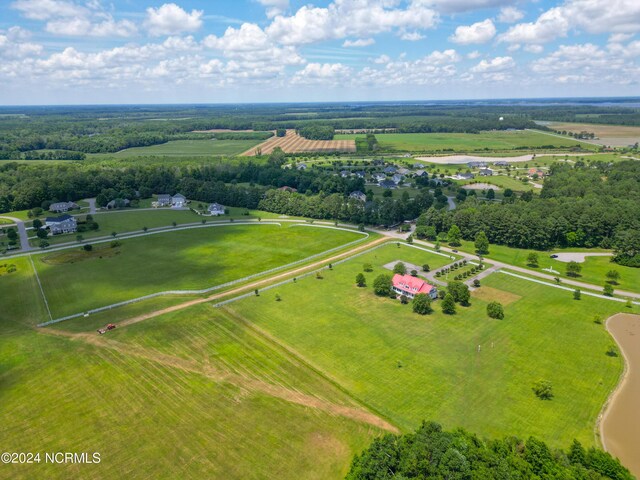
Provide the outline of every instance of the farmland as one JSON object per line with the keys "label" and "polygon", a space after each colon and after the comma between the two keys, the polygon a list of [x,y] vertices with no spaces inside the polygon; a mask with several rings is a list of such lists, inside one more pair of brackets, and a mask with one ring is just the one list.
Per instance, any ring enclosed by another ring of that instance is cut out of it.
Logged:
{"label": "farmland", "polygon": [[548,122],[548,127],[558,131],[565,131],[578,134],[583,132],[594,133],[597,138],[588,141],[595,143],[605,145],[626,147],[640,141],[640,127],[634,126],[612,125],[587,124],[577,123],[552,122]]}
{"label": "farmland", "polygon": [[[408,262],[437,264],[437,258],[422,252],[390,246],[339,266],[319,280],[311,278],[276,289],[283,301],[275,303],[269,295],[238,301],[225,308],[232,314],[256,324],[299,352],[364,403],[369,405],[404,430],[413,429],[423,418],[439,418],[448,427],[462,426],[489,436],[499,436],[507,432],[523,437],[534,435],[547,439],[552,445],[566,445],[575,437],[588,446],[594,444],[594,424],[603,402],[617,381],[622,365],[621,359],[605,356],[610,339],[603,327],[593,323],[594,315],[608,316],[619,307],[610,303],[586,297],[579,302],[569,300],[570,293],[496,273],[483,280],[482,295],[475,296],[470,307],[459,307],[456,316],[441,315],[437,303],[434,314],[424,317],[413,314],[410,308],[390,299],[374,297],[370,283],[382,270],[380,265],[400,258]],[[557,396],[550,402],[539,401],[531,391],[531,385],[540,378],[549,379],[557,389]],[[501,322],[486,317],[485,306],[491,298],[505,302],[506,316]],[[375,271],[365,274],[370,287],[359,289],[353,284],[356,273],[361,272],[363,262],[373,262]],[[285,312],[304,311],[304,322]]]}
{"label": "farmland", "polygon": [[[108,243],[96,246],[92,252],[84,252],[80,247],[35,256],[34,261],[54,318],[63,316],[161,291],[207,288],[296,261],[358,239],[362,236],[351,232],[300,226],[254,225],[221,226],[178,231],[125,240],[119,246],[111,247]],[[247,252],[251,252],[251,262],[247,263]]]}
{"label": "farmland", "polygon": [[103,154],[93,154],[88,156],[89,159],[98,159],[107,157],[120,158],[130,158],[150,156],[183,157],[211,156],[215,155],[226,156],[232,156],[237,155],[258,144],[261,140],[228,140],[206,139],[199,139],[197,140],[176,140],[161,144],[149,146],[125,149],[115,153]]}
{"label": "farmland", "polygon": [[271,153],[277,146],[287,153],[314,152],[356,152],[354,139],[345,139],[341,136],[334,140],[309,140],[302,137],[293,130],[287,130],[285,137],[273,137],[261,144],[242,153],[245,156],[252,156],[260,154],[267,155]]}
{"label": "farmland", "polygon": [[[454,133],[427,133],[405,134],[397,133],[379,134],[375,135],[382,151],[437,152],[472,152],[520,150],[529,148],[538,149],[572,148],[579,145],[583,148],[591,149],[595,147],[579,142],[578,140],[555,137],[534,131],[523,130],[510,132],[500,131],[489,131],[476,134]],[[360,135],[336,135],[336,140],[345,140],[350,139],[354,140]]]}

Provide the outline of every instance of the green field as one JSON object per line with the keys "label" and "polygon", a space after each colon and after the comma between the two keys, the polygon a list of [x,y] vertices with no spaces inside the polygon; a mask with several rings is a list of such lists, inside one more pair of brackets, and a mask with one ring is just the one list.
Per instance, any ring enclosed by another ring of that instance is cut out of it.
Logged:
{"label": "green field", "polygon": [[[621,305],[584,296],[582,301],[571,301],[572,293],[494,273],[483,281],[479,296],[473,298],[471,307],[459,307],[456,316],[444,316],[436,303],[436,313],[425,317],[412,314],[410,307],[390,299],[374,297],[371,287],[372,281],[382,270],[381,265],[399,258],[419,264],[426,262],[436,265],[437,257],[415,250],[390,246],[337,266],[321,280],[310,278],[274,290],[283,300],[276,303],[272,294],[243,300],[225,307],[232,313],[266,330],[302,354],[354,396],[405,430],[413,429],[424,419],[437,419],[449,427],[461,426],[485,436],[515,435],[524,438],[534,434],[555,446],[566,445],[575,437],[588,446],[594,444],[595,420],[607,396],[617,382],[623,365],[620,358],[607,356],[606,351],[612,340],[602,326],[593,322],[594,315],[608,316],[620,309]],[[531,392],[532,384],[540,378],[551,380],[557,395],[552,401],[541,401]],[[489,319],[485,312],[487,301],[497,299],[505,303],[506,318],[501,321]],[[369,287],[359,290],[354,284],[355,276],[367,260],[375,265],[375,271],[366,275]],[[289,315],[291,311],[304,312],[299,315]]]}
{"label": "green field", "polygon": [[145,156],[155,156],[186,157],[219,155],[230,156],[237,155],[245,151],[262,142],[264,140],[219,140],[203,139],[201,140],[174,140],[163,144],[125,149],[115,153],[101,154],[91,154],[87,155],[87,159],[96,159],[108,157],[121,158],[127,158]]}
{"label": "green field", "polygon": [[361,238],[356,232],[341,231],[302,226],[256,225],[220,226],[170,232],[122,241],[121,246],[112,249],[108,243],[95,247],[91,253],[82,252],[81,247],[35,255],[34,260],[54,318],[76,313],[157,292],[169,290],[202,289],[277,267]]}
{"label": "green field", "polygon": [[[613,285],[617,289],[640,292],[640,268],[627,267],[611,262],[611,257],[586,257],[584,262],[580,263],[582,270],[579,276],[571,279],[592,284],[601,288],[607,279],[605,274],[610,270],[617,270],[620,274],[619,285]],[[607,250],[597,249],[576,248],[556,249],[545,252],[538,252],[539,268],[533,268],[527,265],[527,257],[533,250],[520,249],[491,244],[489,249],[490,253],[485,256],[486,258],[550,274],[541,270],[550,267],[559,273],[558,277],[567,278],[566,271],[567,263],[550,258],[550,255],[565,252],[591,252],[596,253],[607,252]],[[472,241],[462,241],[462,245],[459,249],[472,253],[476,252]]]}
{"label": "green field", "polygon": [[[554,148],[567,148],[579,145],[583,148],[592,150],[596,148],[592,145],[582,143],[574,139],[567,139],[555,137],[532,131],[489,131],[476,134],[452,133],[383,134],[377,134],[376,137],[380,145],[381,150],[390,150],[416,152],[437,151],[464,152],[474,152],[486,150],[508,150],[545,147],[550,145]],[[348,135],[336,135],[334,140],[341,140],[354,139],[363,135],[352,134]]]}

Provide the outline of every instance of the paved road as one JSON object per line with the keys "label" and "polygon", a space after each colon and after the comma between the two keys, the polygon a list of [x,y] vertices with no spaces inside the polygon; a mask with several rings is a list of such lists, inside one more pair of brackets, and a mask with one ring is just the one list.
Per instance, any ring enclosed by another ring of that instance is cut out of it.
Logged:
{"label": "paved road", "polygon": [[447,198],[448,206],[448,210],[454,210],[456,207],[454,200],[455,197],[448,196]]}
{"label": "paved road", "polygon": [[29,243],[28,236],[24,221],[13,217],[3,215],[0,217],[9,219],[15,222],[16,224],[22,251],[24,252],[28,251],[32,248]]}
{"label": "paved road", "polygon": [[96,212],[96,199],[94,198],[89,198],[85,200],[89,203],[89,214],[95,214]]}

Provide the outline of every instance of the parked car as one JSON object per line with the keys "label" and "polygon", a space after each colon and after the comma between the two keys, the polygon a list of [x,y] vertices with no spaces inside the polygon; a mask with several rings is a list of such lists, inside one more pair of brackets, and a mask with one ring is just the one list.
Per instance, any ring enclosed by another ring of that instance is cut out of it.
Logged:
{"label": "parked car", "polygon": [[557,256],[559,255],[554,254],[550,255],[551,256],[549,257],[554,259],[559,257]]}
{"label": "parked car", "polygon": [[452,252],[454,253],[458,253],[458,250],[457,249],[453,249]]}

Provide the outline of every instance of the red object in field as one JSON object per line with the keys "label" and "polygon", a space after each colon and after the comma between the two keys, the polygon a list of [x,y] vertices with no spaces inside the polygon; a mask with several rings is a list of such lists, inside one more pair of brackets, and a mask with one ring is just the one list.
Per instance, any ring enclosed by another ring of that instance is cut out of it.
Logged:
{"label": "red object in field", "polygon": [[116,325],[114,324],[108,324],[106,328],[108,329],[106,330],[111,330],[116,328]]}
{"label": "red object in field", "polygon": [[101,335],[105,333],[110,330],[112,330],[116,328],[116,325],[114,324],[107,324],[106,327],[98,329],[97,332]]}

